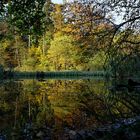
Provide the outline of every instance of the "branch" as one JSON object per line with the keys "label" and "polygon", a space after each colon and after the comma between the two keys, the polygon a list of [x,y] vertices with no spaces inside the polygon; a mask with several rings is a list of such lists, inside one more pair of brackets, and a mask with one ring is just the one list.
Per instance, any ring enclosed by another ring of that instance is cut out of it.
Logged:
{"label": "branch", "polygon": [[131,20],[131,18],[128,20],[120,24],[116,27],[116,31],[117,30],[121,27],[127,23],[132,22],[136,20],[140,19],[140,16],[133,18]]}
{"label": "branch", "polygon": [[127,40],[123,40],[124,42],[136,45],[140,44],[140,40],[139,42],[135,42]]}

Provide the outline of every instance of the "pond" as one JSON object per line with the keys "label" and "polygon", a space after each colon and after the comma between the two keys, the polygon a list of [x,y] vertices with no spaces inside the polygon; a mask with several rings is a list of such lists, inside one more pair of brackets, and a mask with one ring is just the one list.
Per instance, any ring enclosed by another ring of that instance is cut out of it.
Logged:
{"label": "pond", "polygon": [[39,140],[65,140],[69,139],[68,135],[77,131],[86,130],[93,130],[97,128],[101,127],[105,125],[114,123],[118,120],[134,117],[140,114],[140,89],[116,88],[114,84],[113,80],[97,79],[90,79],[45,79],[41,80],[35,79],[8,80],[0,81],[0,140],[6,139],[7,140]]}

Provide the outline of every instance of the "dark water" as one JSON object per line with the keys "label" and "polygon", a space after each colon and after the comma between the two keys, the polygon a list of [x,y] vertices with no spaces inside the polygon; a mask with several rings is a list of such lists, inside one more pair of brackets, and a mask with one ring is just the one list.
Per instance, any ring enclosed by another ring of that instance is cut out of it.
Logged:
{"label": "dark water", "polygon": [[13,140],[34,140],[38,139],[45,140],[57,140],[66,139],[66,133],[68,133],[72,130],[93,129],[104,125],[113,123],[120,119],[133,117],[140,114],[140,88],[130,88],[132,89],[124,88],[117,88],[112,85],[112,81],[101,80],[97,79],[89,79],[79,80],[81,79],[67,80],[55,80],[51,79],[42,81],[33,79],[35,80],[13,80],[1,81],[0,86],[0,139]]}

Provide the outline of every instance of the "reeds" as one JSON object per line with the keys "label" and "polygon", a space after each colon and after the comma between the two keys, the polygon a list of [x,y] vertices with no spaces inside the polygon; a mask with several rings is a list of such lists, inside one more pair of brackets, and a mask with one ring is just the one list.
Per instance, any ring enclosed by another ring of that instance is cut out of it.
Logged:
{"label": "reeds", "polygon": [[45,78],[49,77],[47,78],[62,77],[91,77],[89,76],[97,77],[95,76],[99,77],[103,77],[106,76],[106,72],[102,71],[97,71],[93,72],[89,71],[91,72],[87,71],[55,71],[51,72],[13,72],[13,77],[16,78]]}

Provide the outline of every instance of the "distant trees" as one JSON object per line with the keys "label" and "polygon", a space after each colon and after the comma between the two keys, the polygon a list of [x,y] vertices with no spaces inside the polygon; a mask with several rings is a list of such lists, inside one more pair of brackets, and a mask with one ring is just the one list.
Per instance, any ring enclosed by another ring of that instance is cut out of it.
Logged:
{"label": "distant trees", "polygon": [[[140,59],[139,55],[140,53],[139,44],[140,46],[140,37],[139,39],[140,34],[139,30],[140,22],[140,14],[139,7],[140,9],[139,0],[132,1],[118,0],[112,1],[114,0],[108,0],[105,2],[101,4],[107,5],[106,8],[107,8],[109,13],[113,12],[112,11],[116,12],[116,15],[121,17],[123,19],[122,20],[117,26],[116,24],[112,22],[113,23],[113,27],[112,42],[108,49],[108,53],[110,57],[107,59],[111,60],[111,64],[109,64],[113,66],[114,71],[120,75],[123,75],[125,72],[125,75],[133,75],[138,67],[135,65],[139,65],[138,62]],[[136,69],[132,69],[135,67]]]}
{"label": "distant trees", "polygon": [[[43,1],[38,0],[34,1],[27,0],[15,1],[17,0],[12,0],[8,5],[8,11],[10,24],[12,24],[14,28],[15,27],[16,27],[14,32],[19,33],[21,34],[19,35],[28,35],[29,39],[29,45],[30,47],[31,43],[38,45],[39,38],[43,33],[45,30],[46,24],[48,24],[48,22],[52,22],[48,19],[50,19],[50,17],[46,17],[50,15],[48,14],[50,9],[47,9],[48,5],[50,8],[50,4],[52,4],[48,2],[50,1],[42,0]],[[31,38],[31,34],[32,36],[32,41]]]}
{"label": "distant trees", "polygon": [[76,49],[73,43],[73,38],[69,36],[63,35],[59,35],[53,38],[55,39],[51,42],[51,45],[48,51],[48,59],[50,63],[50,64],[54,66],[54,69],[53,67],[50,69],[55,70],[68,70],[76,68],[75,66],[75,62],[74,58],[76,57]]}
{"label": "distant trees", "polygon": [[[105,63],[108,63],[106,69],[113,72],[113,75],[119,74],[120,76],[121,72],[122,68],[123,70],[128,72],[125,67],[128,65],[128,59],[131,58],[135,58],[135,64],[138,63],[140,51],[139,49],[140,41],[139,35],[140,17],[140,10],[139,12],[140,5],[139,0],[132,1],[120,0],[108,0],[98,1],[100,0],[94,1],[90,0],[84,1],[74,1],[72,4],[68,5],[69,11],[73,11],[76,10],[76,12],[71,12],[71,16],[67,16],[71,19],[67,20],[74,24],[75,27],[79,27],[80,32],[81,34],[82,28],[85,36],[86,37],[83,37],[82,41],[90,35],[88,34],[92,34],[92,38],[94,35],[94,42],[91,43],[93,44],[97,47],[92,50],[94,51],[100,48],[104,51],[106,56],[106,60]],[[116,20],[120,20],[120,23],[117,24]],[[130,69],[133,64],[134,67],[134,62],[132,63],[130,65]],[[86,19],[88,19],[88,21],[86,24]],[[75,23],[79,23],[80,26],[76,26],[79,25]],[[90,41],[88,39],[88,46]],[[84,28],[87,26],[88,24],[88,28]],[[128,69],[132,72],[133,70]],[[103,48],[100,46],[104,46]],[[69,8],[72,7],[74,8]],[[84,10],[87,9],[86,11]],[[136,58],[137,55],[137,60]]]}
{"label": "distant trees", "polygon": [[[97,1],[89,0],[76,0],[62,4],[54,4],[49,0],[35,1],[23,0],[21,1],[12,0],[8,1],[2,1],[0,20],[0,54],[0,61],[6,68],[11,67],[17,70],[38,70],[42,71],[51,70],[67,70],[71,69],[80,70],[107,70],[114,75],[118,75],[125,74],[129,75],[135,71],[130,68],[134,66],[138,72],[140,56],[140,32],[139,27],[140,23],[139,2],[138,0],[133,1],[117,0],[102,0],[104,1],[96,0]],[[120,23],[116,21],[120,19]]]}

